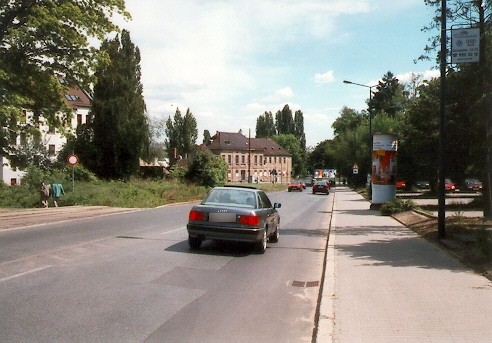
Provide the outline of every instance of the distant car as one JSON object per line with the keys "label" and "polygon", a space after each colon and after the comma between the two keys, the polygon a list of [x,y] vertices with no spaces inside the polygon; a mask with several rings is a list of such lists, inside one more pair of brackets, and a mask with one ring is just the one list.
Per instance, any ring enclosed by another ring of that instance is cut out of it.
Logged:
{"label": "distant car", "polygon": [[290,192],[294,190],[300,191],[302,192],[305,187],[301,181],[297,180],[292,180],[288,185],[288,192]]}
{"label": "distant car", "polygon": [[465,179],[464,183],[465,185],[466,190],[471,191],[481,191],[483,186],[482,187],[482,182],[476,179]]}
{"label": "distant car", "polygon": [[280,217],[277,209],[281,207],[280,203],[272,203],[264,191],[251,187],[225,186],[213,188],[205,197],[200,204],[193,206],[189,213],[187,228],[189,245],[191,249],[199,249],[203,240],[207,239],[233,241],[250,242],[254,244],[258,252],[262,254],[266,251],[267,242],[275,243],[279,240]]}
{"label": "distant car", "polygon": [[315,181],[312,187],[312,194],[321,193],[329,194],[330,185],[328,181],[322,180],[317,180],[319,181]]}
{"label": "distant car", "polygon": [[430,189],[430,183],[427,181],[416,181],[415,184],[417,189],[423,190],[427,190]]}
{"label": "distant car", "polygon": [[406,181],[397,181],[395,184],[396,189],[398,190],[402,190],[406,189]]}
{"label": "distant car", "polygon": [[448,192],[454,192],[456,189],[456,187],[454,183],[451,179],[445,179],[445,191]]}
{"label": "distant car", "polygon": [[[447,192],[455,192],[456,190],[456,186],[452,180],[448,178],[445,179],[444,187],[444,191]],[[438,191],[439,189],[439,180],[435,186],[435,190]]]}
{"label": "distant car", "polygon": [[305,185],[305,186],[310,187],[313,185],[313,178],[309,177],[307,179],[306,177],[303,181]]}

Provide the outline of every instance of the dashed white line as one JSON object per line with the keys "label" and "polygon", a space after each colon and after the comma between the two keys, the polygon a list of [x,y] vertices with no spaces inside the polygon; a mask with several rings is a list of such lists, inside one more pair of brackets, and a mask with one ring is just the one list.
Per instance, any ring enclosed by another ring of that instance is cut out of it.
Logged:
{"label": "dashed white line", "polygon": [[7,277],[0,279],[0,282],[2,282],[17,278],[22,276],[40,271],[49,268],[53,266],[51,265],[47,265],[45,266],[31,270],[17,274]]}
{"label": "dashed white line", "polygon": [[172,230],[161,233],[161,235],[163,235],[177,231],[182,230],[187,228],[185,227],[182,227]]}

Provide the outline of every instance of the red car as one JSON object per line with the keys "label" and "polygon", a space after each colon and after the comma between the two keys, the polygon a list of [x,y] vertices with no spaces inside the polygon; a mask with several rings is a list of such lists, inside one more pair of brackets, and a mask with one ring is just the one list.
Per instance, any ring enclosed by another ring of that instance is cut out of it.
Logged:
{"label": "red car", "polygon": [[454,192],[456,189],[456,187],[454,183],[449,179],[445,179],[445,191],[448,192]]}
{"label": "red car", "polygon": [[290,182],[288,186],[288,192],[291,192],[293,190],[301,191],[302,192],[304,188],[304,186],[302,182],[298,180],[294,180]]}
{"label": "red car", "polygon": [[395,185],[397,190],[402,190],[406,189],[406,182],[404,181],[397,181]]}

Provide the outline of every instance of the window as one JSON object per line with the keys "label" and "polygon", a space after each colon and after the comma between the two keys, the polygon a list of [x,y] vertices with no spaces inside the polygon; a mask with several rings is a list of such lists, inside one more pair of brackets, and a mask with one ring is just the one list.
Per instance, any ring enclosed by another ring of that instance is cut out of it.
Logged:
{"label": "window", "polygon": [[235,163],[238,164],[239,164],[239,155],[236,155],[235,158]]}
{"label": "window", "polygon": [[76,95],[74,95],[66,94],[65,97],[68,101],[75,101],[80,100],[80,97]]}
{"label": "window", "polygon": [[15,178],[11,178],[10,181],[10,185],[13,186],[17,185],[17,179]]}
{"label": "window", "polygon": [[257,164],[258,162],[258,158],[257,157],[259,156],[255,155],[254,158],[254,164]]}
{"label": "window", "polygon": [[82,125],[82,114],[77,114],[77,126],[78,126]]}
{"label": "window", "polygon": [[10,132],[10,137],[9,144],[12,145],[16,145],[17,143],[17,134],[18,133],[10,131],[12,132]]}
{"label": "window", "polygon": [[54,156],[55,154],[55,146],[54,144],[50,144],[48,148],[48,152],[50,156]]}
{"label": "window", "polygon": [[50,125],[49,128],[48,133],[51,134],[55,134],[55,127],[52,125]]}
{"label": "window", "polygon": [[241,158],[242,164],[246,163],[245,162],[245,155],[242,155]]}
{"label": "window", "polygon": [[230,155],[228,155],[228,164],[231,164],[232,162],[232,156]]}
{"label": "window", "polygon": [[86,124],[89,125],[92,123],[92,115],[88,114],[86,117]]}

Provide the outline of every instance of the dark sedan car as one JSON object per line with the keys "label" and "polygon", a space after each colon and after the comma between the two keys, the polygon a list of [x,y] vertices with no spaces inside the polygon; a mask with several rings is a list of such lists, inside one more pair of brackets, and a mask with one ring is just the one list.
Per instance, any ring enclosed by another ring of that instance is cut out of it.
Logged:
{"label": "dark sedan car", "polygon": [[465,185],[465,189],[469,191],[481,191],[483,186],[482,187],[482,182],[476,179],[465,179],[464,183]]}
{"label": "dark sedan car", "polygon": [[316,180],[312,187],[312,192],[313,194],[318,193],[322,193],[329,194],[330,185],[328,181],[322,180],[318,180],[317,182]]}
{"label": "dark sedan car", "polygon": [[254,243],[258,253],[264,253],[267,246],[267,241],[274,243],[278,242],[279,236],[280,216],[276,209],[281,207],[280,203],[272,203],[264,191],[251,187],[226,186],[213,188],[207,195],[200,204],[193,206],[190,212],[187,227],[190,248],[199,249],[203,240],[207,239],[249,242]]}

